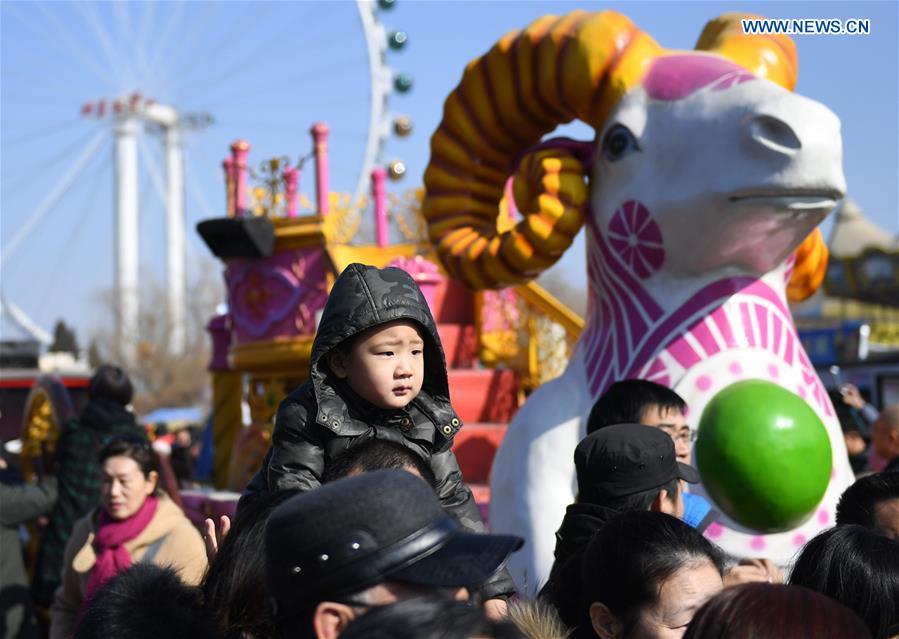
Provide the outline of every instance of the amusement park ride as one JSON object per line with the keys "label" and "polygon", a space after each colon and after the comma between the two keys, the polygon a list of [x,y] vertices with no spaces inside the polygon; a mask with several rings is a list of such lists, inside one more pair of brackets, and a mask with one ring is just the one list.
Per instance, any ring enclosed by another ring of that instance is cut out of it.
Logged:
{"label": "amusement park ride", "polygon": [[[806,540],[833,521],[836,499],[853,478],[833,406],[802,345],[787,302],[806,298],[822,285],[828,253],[817,227],[845,194],[838,118],[824,106],[792,93],[798,71],[795,47],[788,37],[744,36],[735,13],[708,22],[693,52],[668,51],[618,12],[546,16],[504,38],[467,67],[459,85],[446,100],[443,120],[433,136],[423,196],[388,204],[385,168],[369,170],[375,241],[356,242],[363,209],[329,192],[327,125],[312,126],[316,197],[311,212],[301,214],[300,167],[276,157],[250,170],[250,142],[236,141],[224,163],[227,216],[199,223],[198,232],[224,265],[228,311],[211,319],[215,485],[240,491],[256,470],[269,444],[275,411],[282,398],[306,378],[318,319],[335,277],[351,262],[404,268],[417,280],[429,302],[444,344],[453,404],[465,424],[454,442],[460,465],[495,530],[519,533],[529,540],[511,568],[520,585],[545,579],[552,556],[553,535],[573,495],[573,453],[592,403],[615,380],[640,376],[670,386],[686,399],[698,438],[695,450],[704,493],[724,514],[706,533],[734,556],[762,555],[785,563]],[[589,305],[584,321],[532,280],[561,257],[583,226],[587,233]],[[596,141],[543,140],[556,126],[577,118],[596,128]]]}

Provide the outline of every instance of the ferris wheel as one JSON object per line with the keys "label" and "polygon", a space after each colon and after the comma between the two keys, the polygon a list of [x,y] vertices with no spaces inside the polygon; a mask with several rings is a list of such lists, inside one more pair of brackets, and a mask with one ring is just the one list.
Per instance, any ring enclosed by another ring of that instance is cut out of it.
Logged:
{"label": "ferris wheel", "polygon": [[[113,198],[105,197],[114,181],[114,128],[97,105],[106,104],[105,115],[133,100],[137,92],[184,114],[205,114],[207,129],[184,134],[184,199],[188,200],[184,231],[201,218],[222,216],[224,195],[219,164],[231,140],[251,138],[256,158],[303,155],[310,142],[306,132],[313,121],[327,120],[331,129],[331,181],[335,189],[352,193],[351,203],[358,202],[367,190],[372,169],[382,158],[392,133],[403,137],[412,129],[409,119],[391,115],[390,96],[411,90],[412,78],[388,67],[389,54],[404,49],[407,33],[389,29],[380,20],[394,5],[394,0],[357,0],[351,3],[3,3],[3,126],[0,132],[2,147],[2,245],[4,309],[14,309],[20,325],[45,326],[54,318],[74,315],[79,292],[82,299],[111,282],[109,268],[116,246]],[[166,153],[152,122],[144,122],[137,139],[141,167],[136,181],[140,194],[140,254],[161,271],[165,260],[155,258],[169,243],[154,212],[165,208]],[[205,251],[190,231],[184,250],[195,257]],[[402,161],[390,164],[390,175],[395,179],[403,175]],[[85,117],[75,117],[84,102],[94,105]]]}
{"label": "ferris wheel", "polygon": [[[386,52],[388,47],[396,51],[404,49],[408,37],[405,31],[393,31],[388,35],[383,25],[379,22],[374,3],[369,0],[355,0],[365,35],[368,52],[371,92],[371,105],[368,137],[360,175],[351,202],[358,202],[367,186],[369,176],[376,162],[383,162],[384,147],[392,129],[396,135],[404,137],[411,133],[411,119],[406,116],[390,117],[389,100],[392,88],[401,93],[407,93],[412,87],[412,78],[406,73],[394,74],[387,65]],[[390,162],[389,175],[394,179],[400,179],[405,173],[405,165],[400,159]],[[389,10],[395,4],[395,0],[380,0],[378,6]]]}

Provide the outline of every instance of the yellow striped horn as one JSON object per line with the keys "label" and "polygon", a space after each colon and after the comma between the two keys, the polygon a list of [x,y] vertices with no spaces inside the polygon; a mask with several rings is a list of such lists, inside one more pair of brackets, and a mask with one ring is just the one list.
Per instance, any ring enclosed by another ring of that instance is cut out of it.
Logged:
{"label": "yellow striped horn", "polygon": [[449,272],[473,288],[494,288],[528,280],[554,263],[570,245],[582,225],[587,196],[583,165],[575,152],[542,149],[526,156],[518,163],[514,191],[523,219],[503,233],[497,230],[497,218],[504,185],[522,151],[537,144],[546,133],[576,118],[599,130],[618,99],[642,78],[646,62],[659,54],[661,48],[626,17],[615,12],[591,13],[576,11],[564,16],[543,16],[523,30],[507,34],[487,54],[468,64],[460,83],[445,101],[443,119],[431,139],[431,159],[424,175],[426,193],[423,208],[432,241]]}
{"label": "yellow striped horn", "polygon": [[728,13],[708,22],[699,37],[694,49],[719,54],[742,66],[757,76],[770,80],[791,91],[795,88],[798,72],[798,59],[794,42],[787,35],[749,34],[743,33],[741,20],[746,19],[763,19],[753,14]]}

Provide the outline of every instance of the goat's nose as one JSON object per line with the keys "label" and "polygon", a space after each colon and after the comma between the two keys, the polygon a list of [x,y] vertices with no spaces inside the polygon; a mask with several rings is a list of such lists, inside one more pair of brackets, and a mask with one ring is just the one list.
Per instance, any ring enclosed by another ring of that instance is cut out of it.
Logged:
{"label": "goat's nose", "polygon": [[753,144],[770,150],[778,154],[790,156],[802,149],[802,144],[796,133],[790,125],[776,116],[765,114],[756,114],[748,121],[747,133]]}
{"label": "goat's nose", "polygon": [[834,113],[821,104],[779,88],[758,83],[747,82],[738,86],[757,91],[757,95],[749,99],[748,108],[741,111],[739,128],[734,132],[740,141],[741,150],[746,152],[756,168],[762,172],[762,181],[771,180],[778,183],[843,193],[846,187],[842,169],[842,148],[839,119]]}

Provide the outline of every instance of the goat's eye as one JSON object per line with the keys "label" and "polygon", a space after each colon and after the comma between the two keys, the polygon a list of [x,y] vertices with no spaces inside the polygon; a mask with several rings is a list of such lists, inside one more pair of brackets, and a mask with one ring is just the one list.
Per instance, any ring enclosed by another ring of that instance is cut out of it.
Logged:
{"label": "goat's eye", "polygon": [[638,150],[637,142],[632,132],[626,127],[620,124],[616,124],[608,130],[604,139],[603,146],[603,156],[608,160],[613,162],[618,160],[633,151]]}

